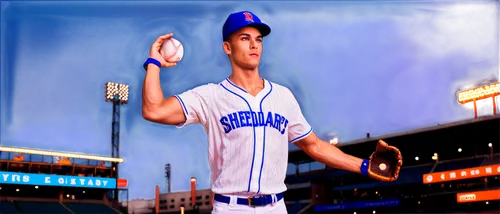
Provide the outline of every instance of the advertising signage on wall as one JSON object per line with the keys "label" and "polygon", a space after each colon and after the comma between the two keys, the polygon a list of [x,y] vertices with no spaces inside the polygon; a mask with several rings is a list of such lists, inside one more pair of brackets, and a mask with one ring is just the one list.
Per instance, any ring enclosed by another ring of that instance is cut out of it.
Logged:
{"label": "advertising signage on wall", "polygon": [[384,207],[397,206],[401,203],[399,199],[382,199],[380,200],[373,200],[361,201],[347,202],[338,204],[318,205],[315,206],[314,209],[317,212],[340,210],[360,209],[367,208]]}
{"label": "advertising signage on wall", "polygon": [[496,190],[490,190],[474,192],[458,193],[456,194],[458,204],[459,203],[463,203],[480,201],[495,200],[499,200],[500,198],[500,190],[498,189]]}
{"label": "advertising signage on wall", "polygon": [[116,188],[116,179],[112,178],[90,177],[74,176],[56,175],[42,174],[24,173],[10,172],[0,171],[0,184],[18,184],[48,186],[57,186],[74,187],[97,188],[112,189]]}
{"label": "advertising signage on wall", "polygon": [[494,165],[482,166],[470,168],[448,171],[432,173],[423,175],[423,183],[426,184],[456,180],[481,177],[497,175],[500,175],[500,164],[496,164]]}

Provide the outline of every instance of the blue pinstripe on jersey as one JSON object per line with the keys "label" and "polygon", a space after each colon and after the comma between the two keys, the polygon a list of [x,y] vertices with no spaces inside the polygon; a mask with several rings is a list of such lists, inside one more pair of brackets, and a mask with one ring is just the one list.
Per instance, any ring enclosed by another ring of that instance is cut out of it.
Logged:
{"label": "blue pinstripe on jersey", "polygon": [[[260,193],[260,184],[262,172],[263,168],[265,152],[265,142],[266,130],[266,126],[264,126],[263,141],[263,146],[262,161],[260,169],[260,171],[258,183],[258,189],[257,193]],[[260,111],[263,112],[262,108],[262,104],[264,100],[272,91],[272,85],[270,81],[268,81],[270,85],[270,90],[262,99],[260,103]]]}
{"label": "blue pinstripe on jersey", "polygon": [[246,93],[249,93],[247,91],[236,85],[229,80],[229,78],[226,78],[226,79],[230,84],[239,89]]}
{"label": "blue pinstripe on jersey", "polygon": [[[250,192],[250,187],[252,175],[254,163],[255,156],[256,138],[255,126],[251,126],[253,127],[254,140],[253,153],[252,162],[250,170],[249,182],[248,187],[248,192]],[[244,100],[248,106],[250,110],[251,113],[252,111],[252,109],[250,105],[247,100],[240,95],[230,90],[224,86],[225,85],[220,84],[224,89],[237,96]],[[228,82],[231,82],[228,80],[227,78]]]}

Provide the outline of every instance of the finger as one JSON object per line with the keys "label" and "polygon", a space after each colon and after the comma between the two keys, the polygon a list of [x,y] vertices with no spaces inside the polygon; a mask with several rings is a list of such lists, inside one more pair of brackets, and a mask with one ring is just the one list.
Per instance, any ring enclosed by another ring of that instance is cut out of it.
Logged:
{"label": "finger", "polygon": [[379,140],[377,145],[376,147],[376,151],[379,152],[383,152],[387,150],[388,146],[389,145],[382,140]]}
{"label": "finger", "polygon": [[177,66],[176,65],[176,63],[174,63],[166,62],[166,66],[169,67]]}
{"label": "finger", "polygon": [[388,146],[387,149],[394,152],[398,154],[401,154],[400,150],[396,147],[394,146]]}
{"label": "finger", "polygon": [[161,44],[168,39],[170,39],[173,35],[173,33],[168,33],[170,34],[166,34],[159,37],[158,38],[155,42],[156,47],[157,46],[161,46]]}
{"label": "finger", "polygon": [[165,34],[159,37],[158,40],[163,40],[163,41],[172,37],[173,35],[173,33],[168,33],[170,34]]}
{"label": "finger", "polygon": [[396,177],[399,176],[400,172],[400,167],[397,166],[394,172],[394,174]]}

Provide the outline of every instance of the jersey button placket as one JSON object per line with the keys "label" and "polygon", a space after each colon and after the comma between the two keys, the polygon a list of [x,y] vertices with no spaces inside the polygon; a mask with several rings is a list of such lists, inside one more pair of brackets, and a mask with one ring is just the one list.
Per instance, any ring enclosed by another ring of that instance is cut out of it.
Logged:
{"label": "jersey button placket", "polygon": [[[261,178],[261,175],[263,172],[263,161],[265,162],[265,157],[263,158],[264,154],[265,156],[265,151],[263,151],[264,147],[264,127],[260,126],[256,126],[258,127],[255,127],[256,137],[256,142],[255,163],[256,163],[254,167],[255,179],[255,186],[252,187],[255,188],[255,192],[259,190],[259,178]],[[253,103],[252,109],[255,109],[256,112],[260,112],[260,99],[256,99]],[[260,187],[261,190],[263,188],[261,187]]]}

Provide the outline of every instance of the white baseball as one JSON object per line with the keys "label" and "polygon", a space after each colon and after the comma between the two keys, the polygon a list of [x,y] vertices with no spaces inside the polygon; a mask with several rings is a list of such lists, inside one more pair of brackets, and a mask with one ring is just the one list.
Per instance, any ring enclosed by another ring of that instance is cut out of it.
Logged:
{"label": "white baseball", "polygon": [[387,168],[386,164],[382,163],[379,165],[380,170],[385,170]]}
{"label": "white baseball", "polygon": [[184,50],[183,49],[183,45],[177,40],[173,38],[170,38],[163,43],[160,50],[160,54],[162,55],[165,60],[165,61],[173,63],[178,62],[183,58],[183,54]]}

